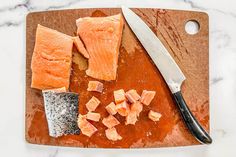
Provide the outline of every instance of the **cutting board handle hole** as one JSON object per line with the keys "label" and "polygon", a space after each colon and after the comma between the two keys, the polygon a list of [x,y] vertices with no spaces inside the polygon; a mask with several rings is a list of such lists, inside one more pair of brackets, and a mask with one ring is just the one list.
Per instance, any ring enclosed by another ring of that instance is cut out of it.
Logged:
{"label": "cutting board handle hole", "polygon": [[194,35],[198,33],[200,29],[200,25],[198,21],[194,20],[190,20],[186,22],[185,25],[185,31],[190,35]]}

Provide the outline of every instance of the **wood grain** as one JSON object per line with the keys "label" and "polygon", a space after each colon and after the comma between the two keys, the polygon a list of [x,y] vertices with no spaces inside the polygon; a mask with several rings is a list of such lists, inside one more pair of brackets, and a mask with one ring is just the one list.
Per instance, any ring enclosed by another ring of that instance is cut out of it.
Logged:
{"label": "wood grain", "polygon": [[[84,147],[127,148],[154,147],[183,146],[199,144],[191,135],[183,123],[173,101],[169,90],[159,72],[151,62],[144,49],[141,45],[128,26],[125,24],[120,52],[121,51],[119,60],[118,77],[116,83],[105,83],[105,92],[106,96],[98,96],[104,104],[98,109],[102,116],[106,116],[104,107],[108,102],[112,100],[112,90],[120,88],[128,89],[135,88],[140,92],[145,88],[157,90],[157,97],[149,108],[146,108],[141,116],[137,126],[121,126],[117,128],[126,139],[122,142],[110,142],[104,136],[104,127],[99,124],[93,124],[102,129],[98,133],[90,138],[90,139],[82,135],[73,135],[54,138],[48,136],[48,131],[41,91],[31,88],[31,71],[30,66],[35,40],[35,35],[37,24],[40,24],[72,36],[76,35],[76,29],[75,20],[80,17],[91,16],[105,16],[120,13],[120,9],[77,9],[73,10],[65,10],[57,11],[37,12],[28,14],[26,28],[26,108],[25,119],[26,123],[25,130],[25,138],[29,143],[40,144],[66,146]],[[192,112],[201,123],[205,129],[209,131],[209,62],[208,15],[200,12],[169,10],[153,9],[133,9],[149,26],[157,35],[164,44],[180,67],[187,78],[182,87],[184,97]],[[88,81],[92,79],[85,76],[84,70],[80,70],[79,66],[74,62],[72,66],[73,70],[71,78],[71,83],[70,90],[80,94],[79,112],[85,113],[84,103],[93,95],[85,91]],[[200,25],[200,29],[198,33],[194,35],[190,35],[185,32],[185,23],[190,20],[194,20],[198,21]],[[157,110],[163,114],[163,118],[158,124],[148,121],[145,115],[149,109]],[[124,120],[120,117],[116,117],[121,121]],[[73,56],[78,56],[75,51]],[[150,133],[150,135],[145,134]]]}

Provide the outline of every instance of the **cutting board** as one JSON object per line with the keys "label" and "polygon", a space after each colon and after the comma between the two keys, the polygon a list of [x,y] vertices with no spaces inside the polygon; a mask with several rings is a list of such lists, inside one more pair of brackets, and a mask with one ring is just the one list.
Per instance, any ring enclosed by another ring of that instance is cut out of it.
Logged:
{"label": "cutting board", "polygon": [[[51,11],[30,13],[27,15],[26,32],[26,97],[25,126],[25,138],[29,143],[38,144],[62,146],[87,147],[118,148],[166,147],[175,146],[183,146],[199,144],[191,135],[183,123],[179,113],[168,88],[160,73],[150,59],[145,50],[131,31],[127,24],[125,24],[120,49],[118,72],[116,81],[106,82],[103,81],[105,89],[103,94],[98,94],[86,91],[88,80],[95,80],[85,75],[85,70],[87,67],[87,61],[73,47],[73,57],[72,72],[70,82],[70,91],[79,93],[80,97],[79,106],[79,113],[84,114],[86,113],[85,103],[93,96],[98,97],[102,102],[97,111],[104,117],[108,115],[104,108],[109,102],[113,101],[113,91],[122,88],[126,90],[131,89],[135,89],[141,94],[143,89],[153,90],[157,91],[157,95],[150,106],[144,108],[136,125],[124,125],[124,118],[116,114],[116,118],[122,123],[117,128],[123,139],[116,142],[108,141],[104,134],[106,128],[100,122],[92,123],[98,128],[98,132],[89,138],[83,135],[69,135],[56,138],[48,136],[48,129],[44,109],[42,91],[30,88],[31,80],[31,71],[30,67],[33,50],[35,42],[35,35],[37,23],[75,37],[76,31],[75,20],[81,17],[91,16],[94,17],[113,15],[121,12],[121,9],[112,9],[82,9]],[[183,95],[189,107],[204,128],[209,132],[209,50],[208,15],[202,12],[184,11],[156,9],[133,9],[148,25],[163,43],[182,70],[187,79],[182,86]],[[200,26],[198,34],[192,35],[185,32],[185,23],[190,20],[194,20],[198,22]],[[160,112],[163,115],[160,121],[155,123],[147,118],[147,114],[150,109]]]}

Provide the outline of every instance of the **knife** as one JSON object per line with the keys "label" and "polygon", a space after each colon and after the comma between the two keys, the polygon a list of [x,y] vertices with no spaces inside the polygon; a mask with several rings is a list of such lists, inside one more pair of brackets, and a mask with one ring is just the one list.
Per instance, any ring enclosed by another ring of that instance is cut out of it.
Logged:
{"label": "knife", "polygon": [[175,102],[187,127],[192,134],[200,143],[204,144],[208,144],[212,143],[212,140],[208,133],[204,130],[196,119],[191,112],[186,103],[181,93],[181,86],[183,82],[186,78],[181,70],[162,43],[152,31],[139,16],[134,13],[133,11],[126,7],[122,6],[122,11],[125,18],[130,27],[141,43],[159,70],[167,84],[173,96]]}

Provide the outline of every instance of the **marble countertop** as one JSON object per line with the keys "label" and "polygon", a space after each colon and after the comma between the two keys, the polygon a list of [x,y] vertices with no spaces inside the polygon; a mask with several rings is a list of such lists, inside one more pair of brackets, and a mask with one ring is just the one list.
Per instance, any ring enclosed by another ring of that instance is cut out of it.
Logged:
{"label": "marble countertop", "polygon": [[[0,5],[0,70],[2,74],[0,78],[0,95],[1,99],[0,122],[0,156],[15,156],[17,155],[27,157],[29,156],[40,157],[44,156],[51,157],[73,156],[80,157],[98,156],[105,157],[111,156],[116,157],[137,156],[135,157],[152,156],[157,156],[168,157],[175,156],[208,157],[235,156],[236,152],[235,146],[236,144],[236,104],[235,100],[236,96],[236,43],[236,11],[235,6],[236,2],[232,0],[217,1],[213,0],[200,0],[196,1],[192,0],[170,0],[166,1],[148,0],[143,1],[139,0],[64,0],[57,1],[47,0],[1,0]],[[205,145],[173,148],[143,149],[125,150],[86,149],[31,145],[26,142],[24,136],[25,84],[25,17],[28,12],[70,8],[112,7],[120,7],[122,4],[131,7],[150,7],[174,9],[203,11],[209,13],[210,23],[210,107],[211,135],[213,139],[213,144],[206,146]]]}

